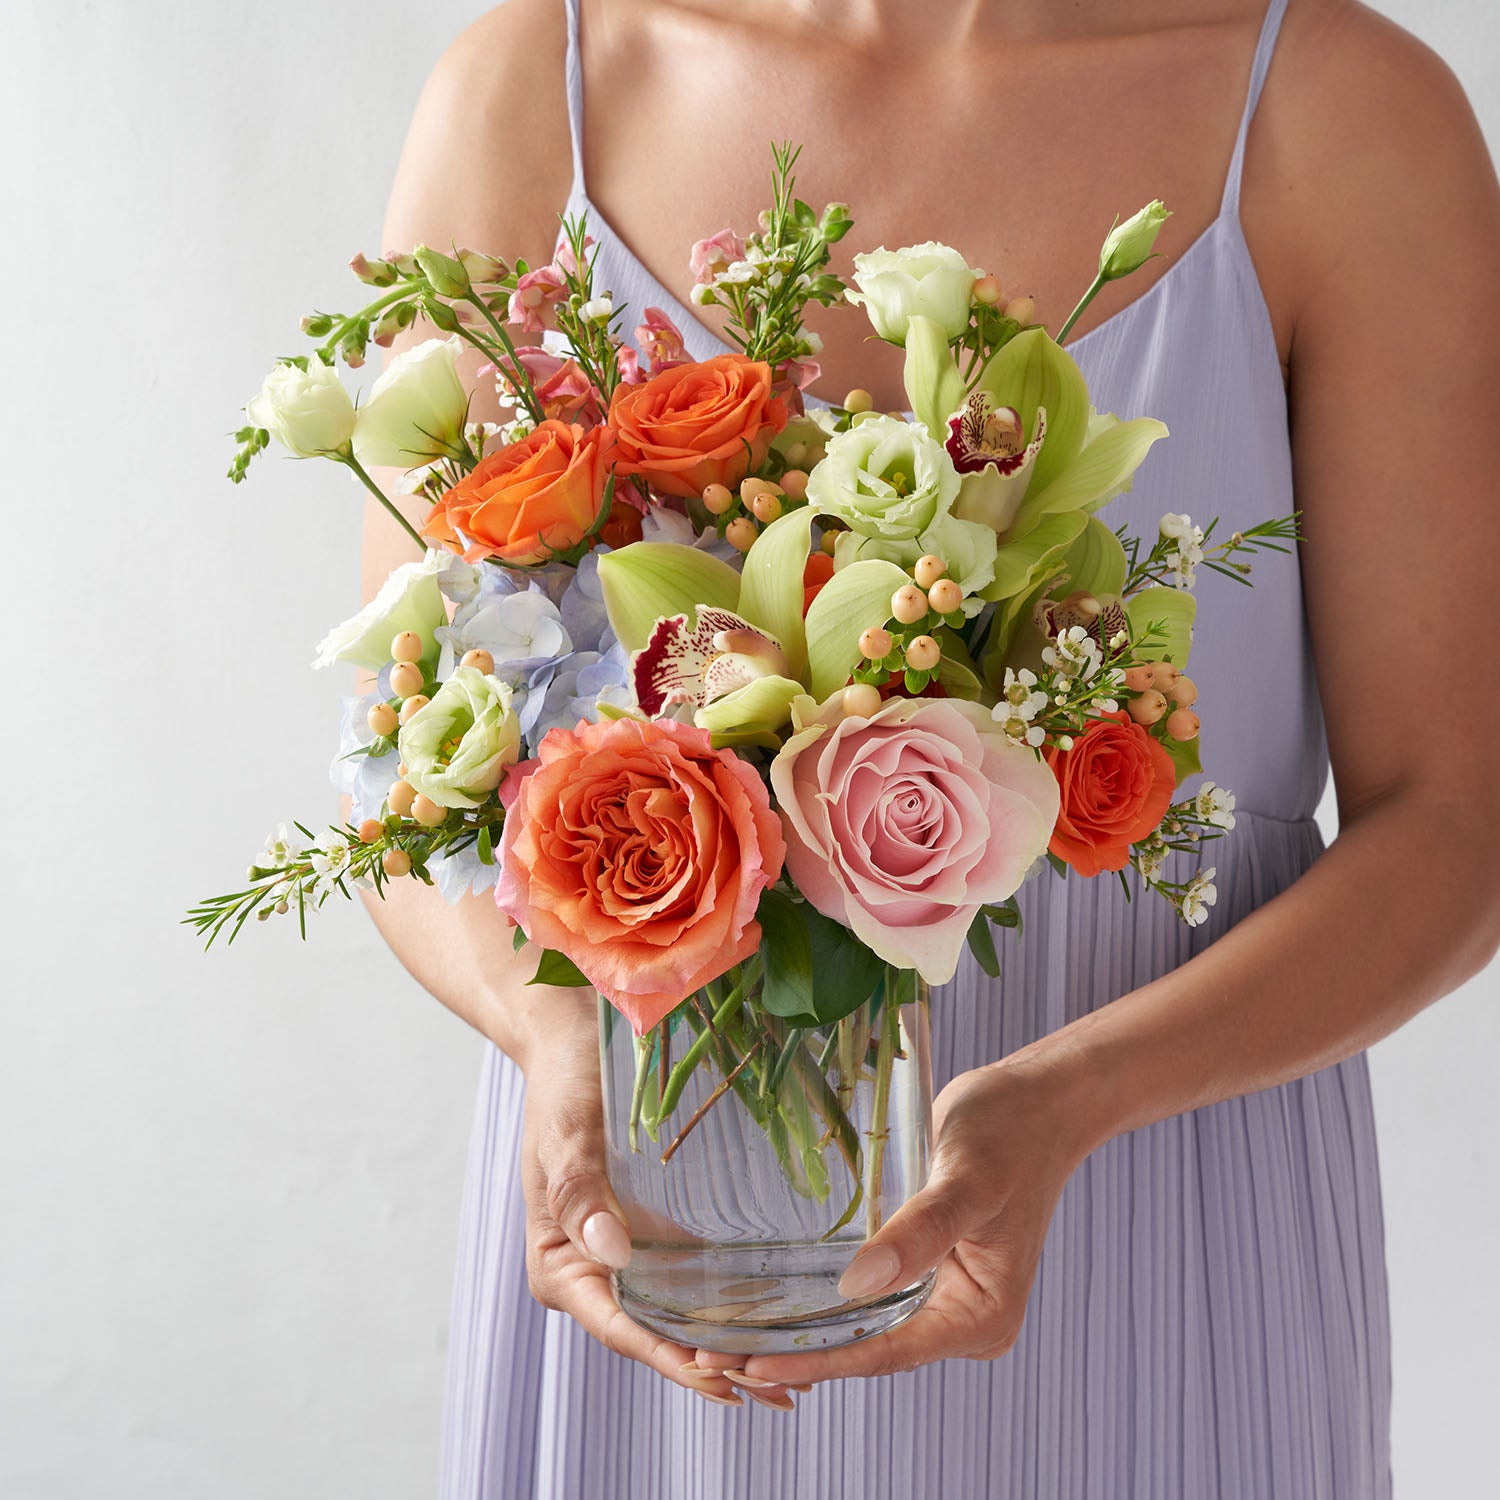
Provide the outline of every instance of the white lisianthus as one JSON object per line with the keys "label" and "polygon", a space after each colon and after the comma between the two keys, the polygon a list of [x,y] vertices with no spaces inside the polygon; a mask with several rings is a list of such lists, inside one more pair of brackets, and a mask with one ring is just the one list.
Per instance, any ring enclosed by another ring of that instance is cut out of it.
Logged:
{"label": "white lisianthus", "polygon": [[323,668],[338,662],[349,662],[376,672],[391,662],[390,646],[395,636],[409,630],[422,637],[425,655],[434,648],[437,629],[448,621],[442,595],[461,597],[472,590],[474,569],[448,552],[429,550],[421,561],[405,564],[394,570],[375,597],[357,614],[330,631],[318,645],[313,668]]}
{"label": "white lisianthus", "polygon": [[825,455],[810,473],[806,497],[816,512],[836,517],[857,534],[881,541],[913,541],[950,511],[959,489],[959,476],[942,444],[931,438],[924,427],[882,414],[867,418],[828,440]]}
{"label": "white lisianthus", "polygon": [[446,808],[472,808],[480,805],[497,787],[505,768],[519,758],[520,725],[512,706],[512,689],[505,683],[472,667],[459,667],[430,700],[400,727],[397,749],[406,768],[405,778],[415,791]]}
{"label": "white lisianthus", "polygon": [[443,340],[428,340],[397,356],[374,383],[367,401],[358,409],[353,430],[354,453],[363,466],[384,465],[407,469],[449,455],[458,449],[463,435],[469,400],[457,375],[456,362],[463,346],[457,335]]}
{"label": "white lisianthus", "polygon": [[879,337],[904,346],[909,318],[916,313],[931,319],[950,341],[962,333],[969,323],[972,289],[978,274],[955,248],[931,241],[893,251],[882,248],[854,256],[854,281],[859,290],[845,293],[848,301],[864,307]]}
{"label": "white lisianthus", "polygon": [[268,431],[282,447],[298,457],[315,457],[346,450],[357,421],[354,406],[336,371],[314,356],[309,356],[306,371],[296,364],[280,363],[266,377],[260,392],[248,402],[244,410],[251,423]]}

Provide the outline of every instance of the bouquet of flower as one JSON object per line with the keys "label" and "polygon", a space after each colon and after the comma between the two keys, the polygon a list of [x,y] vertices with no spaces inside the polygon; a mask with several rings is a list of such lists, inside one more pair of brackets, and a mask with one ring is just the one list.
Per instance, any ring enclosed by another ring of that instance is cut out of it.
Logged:
{"label": "bouquet of flower", "polygon": [[[1290,517],[1227,536],[1170,513],[1149,538],[1113,531],[1097,513],[1126,488],[1165,426],[1094,412],[1082,371],[1021,297],[941,243],[855,255],[852,290],[828,266],[852,222],[843,204],[818,212],[793,196],[794,150],[775,151],[773,204],[748,238],[724,229],[692,247],[695,304],[720,309],[734,351],[694,362],[668,316],[648,307],[629,344],[611,292],[597,285],[586,222],[566,221],[554,261],[538,268],[485,253],[418,249],[352,264],[374,295],[355,313],[304,318],[313,351],[279,362],[248,407],[232,479],[269,443],[346,466],[410,534],[416,551],[360,613],[323,639],[314,665],[351,663],[374,677],[346,706],[333,777],[354,811],[321,834],[282,827],[254,861],[246,888],[202,903],[188,919],[209,941],[257,916],[317,910],[332,893],[413,877],[456,897],[492,889],[498,917],[542,951],[536,981],[591,986],[630,1027],[629,1149],[649,1134],[666,1162],[726,1095],[736,1096],[803,1199],[830,1196],[829,1150],[847,1165],[833,1235],[865,1200],[876,1224],[892,1070],[910,1044],[897,1017],[923,986],[951,980],[966,945],[989,974],[999,972],[993,929],[1019,926],[1015,893],[1034,869],[1133,879],[1198,924],[1214,901],[1213,869],[1172,880],[1168,856],[1233,828],[1234,797],[1210,782],[1174,801],[1179,783],[1199,771],[1197,686],[1187,674],[1199,567],[1245,583],[1245,555],[1295,536]],[[808,401],[820,343],[802,324],[807,305],[861,304],[881,339],[904,347],[908,412],[878,412],[860,389],[832,407]],[[1089,296],[1147,260],[1166,211],[1156,202],[1109,233]],[[397,355],[356,406],[337,373],[421,318],[444,334]],[[473,424],[454,363],[466,345],[482,353],[509,422]],[[370,471],[395,467],[427,513],[414,529]]]}

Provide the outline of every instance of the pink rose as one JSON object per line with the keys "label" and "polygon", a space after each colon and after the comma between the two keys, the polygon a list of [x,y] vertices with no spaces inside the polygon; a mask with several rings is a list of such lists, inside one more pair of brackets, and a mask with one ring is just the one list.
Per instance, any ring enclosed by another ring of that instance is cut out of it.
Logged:
{"label": "pink rose", "polygon": [[1047,765],[1026,748],[1016,746],[982,706],[955,699],[892,699],[869,718],[845,717],[828,705],[798,724],[769,771],[787,835],[787,868],[804,896],[822,913],[847,926],[885,962],[918,972],[933,985],[951,980],[973,918],[981,905],[1007,900],[1047,847],[1059,807],[1058,786]]}
{"label": "pink rose", "polygon": [[762,891],[780,876],[786,847],[766,789],[753,767],[728,750],[713,751],[708,733],[676,722],[625,719],[548,732],[535,760],[508,777],[502,796],[509,799],[498,859],[497,903],[537,945],[564,953],[642,1035],[690,994],[755,952],[762,936],[755,914]]}
{"label": "pink rose", "polygon": [[727,227],[709,238],[694,243],[690,255],[690,268],[697,284],[706,284],[712,282],[716,273],[734,262],[744,259],[746,251],[745,243]]}

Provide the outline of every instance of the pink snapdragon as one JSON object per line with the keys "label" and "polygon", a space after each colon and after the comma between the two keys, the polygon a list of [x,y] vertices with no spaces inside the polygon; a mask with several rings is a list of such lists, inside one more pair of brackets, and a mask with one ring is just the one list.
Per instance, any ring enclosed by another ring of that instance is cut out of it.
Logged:
{"label": "pink snapdragon", "polygon": [[542,332],[547,326],[547,314],[552,305],[566,297],[567,289],[563,273],[553,264],[526,273],[518,279],[516,287],[509,300],[508,322],[529,333]]}
{"label": "pink snapdragon", "polygon": [[708,238],[694,243],[690,256],[690,268],[697,284],[710,284],[717,274],[731,264],[745,258],[746,250],[744,242],[731,230],[726,228]]}

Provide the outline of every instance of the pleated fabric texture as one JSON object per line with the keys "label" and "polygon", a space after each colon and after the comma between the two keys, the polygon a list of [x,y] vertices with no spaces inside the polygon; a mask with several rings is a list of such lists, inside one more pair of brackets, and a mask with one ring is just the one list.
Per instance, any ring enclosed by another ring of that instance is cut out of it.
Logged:
{"label": "pleated fabric texture", "polygon": [[[1061,1196],[1016,1348],[997,1362],[948,1361],[909,1374],[816,1387],[791,1414],[715,1407],[596,1345],[568,1318],[535,1305],[525,1281],[524,1207],[517,1174],[525,1080],[499,1052],[489,1053],[482,1076],[460,1231],[441,1480],[442,1500],[802,1500],[1383,1500],[1389,1496],[1390,1344],[1378,1160],[1364,1055],[1289,1084],[1172,1118],[1112,1140],[1084,1162]],[[968,962],[932,1002],[935,1083],[1004,1055],[1173,968],[1295,881],[1321,853],[1312,814],[1327,778],[1326,754],[1294,557],[1258,563],[1253,591],[1207,574],[1191,669],[1203,688],[1204,752],[1215,780],[1239,795],[1239,826],[1203,849],[1221,894],[1207,926],[1189,932],[1157,897],[1125,902],[1117,881],[1039,878],[1023,889],[1024,937],[1005,943],[999,984]],[[1149,536],[1165,510],[1221,517],[1221,532],[1294,509],[1284,386],[1267,311],[1240,226],[1237,200],[1244,144],[1286,1],[1272,0],[1251,69],[1248,98],[1218,218],[1138,301],[1071,345],[1101,410],[1161,417],[1172,430],[1107,517]],[[726,348],[650,273],[588,202],[584,178],[576,0],[567,0],[575,178],[570,210],[587,213],[599,247],[598,283],[636,311],[658,305],[676,321],[697,359]]]}

